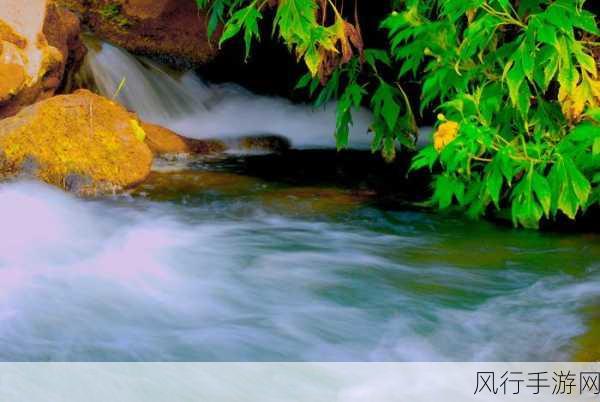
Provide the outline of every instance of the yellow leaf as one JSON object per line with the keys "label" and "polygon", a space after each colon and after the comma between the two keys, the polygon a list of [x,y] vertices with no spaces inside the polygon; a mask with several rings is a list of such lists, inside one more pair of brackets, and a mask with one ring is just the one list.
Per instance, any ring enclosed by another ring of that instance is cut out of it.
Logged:
{"label": "yellow leaf", "polygon": [[570,90],[562,86],[560,87],[558,97],[563,114],[567,120],[573,123],[578,121],[587,106],[592,107],[597,107],[600,103],[600,81],[594,80],[583,71],[583,78],[580,83]]}

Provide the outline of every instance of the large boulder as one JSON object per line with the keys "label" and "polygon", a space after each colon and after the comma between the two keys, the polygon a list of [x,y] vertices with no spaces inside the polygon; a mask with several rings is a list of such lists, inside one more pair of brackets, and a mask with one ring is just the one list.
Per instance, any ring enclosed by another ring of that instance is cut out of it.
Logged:
{"label": "large boulder", "polygon": [[88,91],[82,90],[70,95],[56,96],[23,109],[17,115],[0,121],[0,176],[12,176],[21,174],[32,175],[46,182],[83,195],[94,195],[124,189],[142,182],[150,173],[153,155],[144,141],[145,134],[138,121],[122,106]]}
{"label": "large boulder", "polygon": [[85,53],[85,49],[79,39],[79,20],[73,13],[61,8],[49,0],[0,0],[0,118],[16,114],[22,107],[53,96],[65,80],[66,74],[80,63]]}
{"label": "large boulder", "polygon": [[120,46],[134,53],[152,56],[170,64],[181,67],[189,67],[205,63],[214,57],[217,49],[207,34],[207,15],[198,11],[195,0],[57,0],[63,5],[80,14],[82,19],[96,36]]}

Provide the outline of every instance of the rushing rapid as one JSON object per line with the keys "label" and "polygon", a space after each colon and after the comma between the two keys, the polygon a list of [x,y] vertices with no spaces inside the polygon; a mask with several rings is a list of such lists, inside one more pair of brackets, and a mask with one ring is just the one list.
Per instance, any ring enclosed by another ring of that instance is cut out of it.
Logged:
{"label": "rushing rapid", "polygon": [[0,185],[0,219],[3,223],[0,247],[0,360],[110,360],[115,361],[196,360],[319,360],[569,360],[577,350],[576,338],[586,332],[585,308],[598,302],[600,291],[600,247],[584,237],[566,237],[514,231],[411,212],[388,212],[362,205],[340,215],[318,212],[298,216],[265,200],[287,197],[264,182],[247,183],[246,197],[232,196],[226,190],[183,195],[169,201],[156,201],[143,197],[86,202],[40,184],[25,182]]}

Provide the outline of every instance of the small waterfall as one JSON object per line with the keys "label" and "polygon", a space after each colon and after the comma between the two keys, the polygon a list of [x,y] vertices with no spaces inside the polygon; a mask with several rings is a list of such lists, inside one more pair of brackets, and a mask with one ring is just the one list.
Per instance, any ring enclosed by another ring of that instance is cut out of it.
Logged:
{"label": "small waterfall", "polygon": [[[278,135],[287,138],[294,148],[335,148],[334,130],[335,126],[335,103],[316,110],[311,105],[298,105],[281,98],[258,96],[236,85],[211,85],[204,82],[194,73],[177,74],[150,60],[135,57],[120,48],[104,43],[91,43],[89,49],[85,69],[91,75],[98,90],[103,96],[114,97],[123,78],[127,84],[115,97],[118,101],[147,121],[164,126],[186,137],[202,139],[207,138],[230,139],[255,135]],[[355,112],[350,143],[351,148],[369,148],[371,139],[368,129],[371,116],[367,109]]]}

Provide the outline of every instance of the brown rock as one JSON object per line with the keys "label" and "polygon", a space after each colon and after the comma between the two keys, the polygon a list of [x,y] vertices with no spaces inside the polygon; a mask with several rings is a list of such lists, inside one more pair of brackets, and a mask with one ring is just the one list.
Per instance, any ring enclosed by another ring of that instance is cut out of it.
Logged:
{"label": "brown rock", "polygon": [[175,154],[210,154],[222,152],[226,149],[225,144],[217,140],[198,140],[186,138],[179,135],[170,130],[160,126],[148,123],[142,123],[142,127],[146,134],[146,142],[149,147],[156,156]]}
{"label": "brown rock", "polygon": [[86,53],[86,49],[81,39],[81,28],[79,18],[72,12],[53,3],[48,6],[44,25],[43,32],[49,45],[59,50],[63,57],[60,63],[52,73],[46,75],[45,80],[53,84],[46,84],[46,88],[53,88],[53,91],[57,89],[78,70],[82,63]]}
{"label": "brown rock", "polygon": [[[85,49],[79,40],[79,22],[76,16],[68,11],[62,10],[51,0],[32,0],[25,2],[18,0],[0,0],[0,65],[19,65],[24,75],[23,83],[20,75],[13,78],[10,83],[4,83],[4,90],[9,89],[0,95],[0,118],[14,115],[23,107],[52,96],[61,86],[66,76],[65,72],[78,66],[83,57]],[[17,70],[14,66],[9,67],[0,67],[4,72]]]}
{"label": "brown rock", "polygon": [[188,67],[204,63],[212,59],[216,53],[216,45],[209,40],[207,33],[207,16],[198,10],[194,0],[57,0],[62,4],[81,14],[84,21],[97,36],[135,53],[158,57],[163,61],[181,67]]}
{"label": "brown rock", "polygon": [[170,0],[126,0],[123,5],[123,9],[126,14],[143,20],[156,19],[173,12],[177,10],[177,2]]}
{"label": "brown rock", "polygon": [[116,103],[87,91],[78,91],[73,94],[54,97],[25,108],[15,116],[0,121],[0,176],[30,174],[46,182],[83,195],[93,195],[127,188],[141,182],[149,175],[153,158],[150,150],[144,142],[144,133],[137,120],[131,118],[129,112]]}

